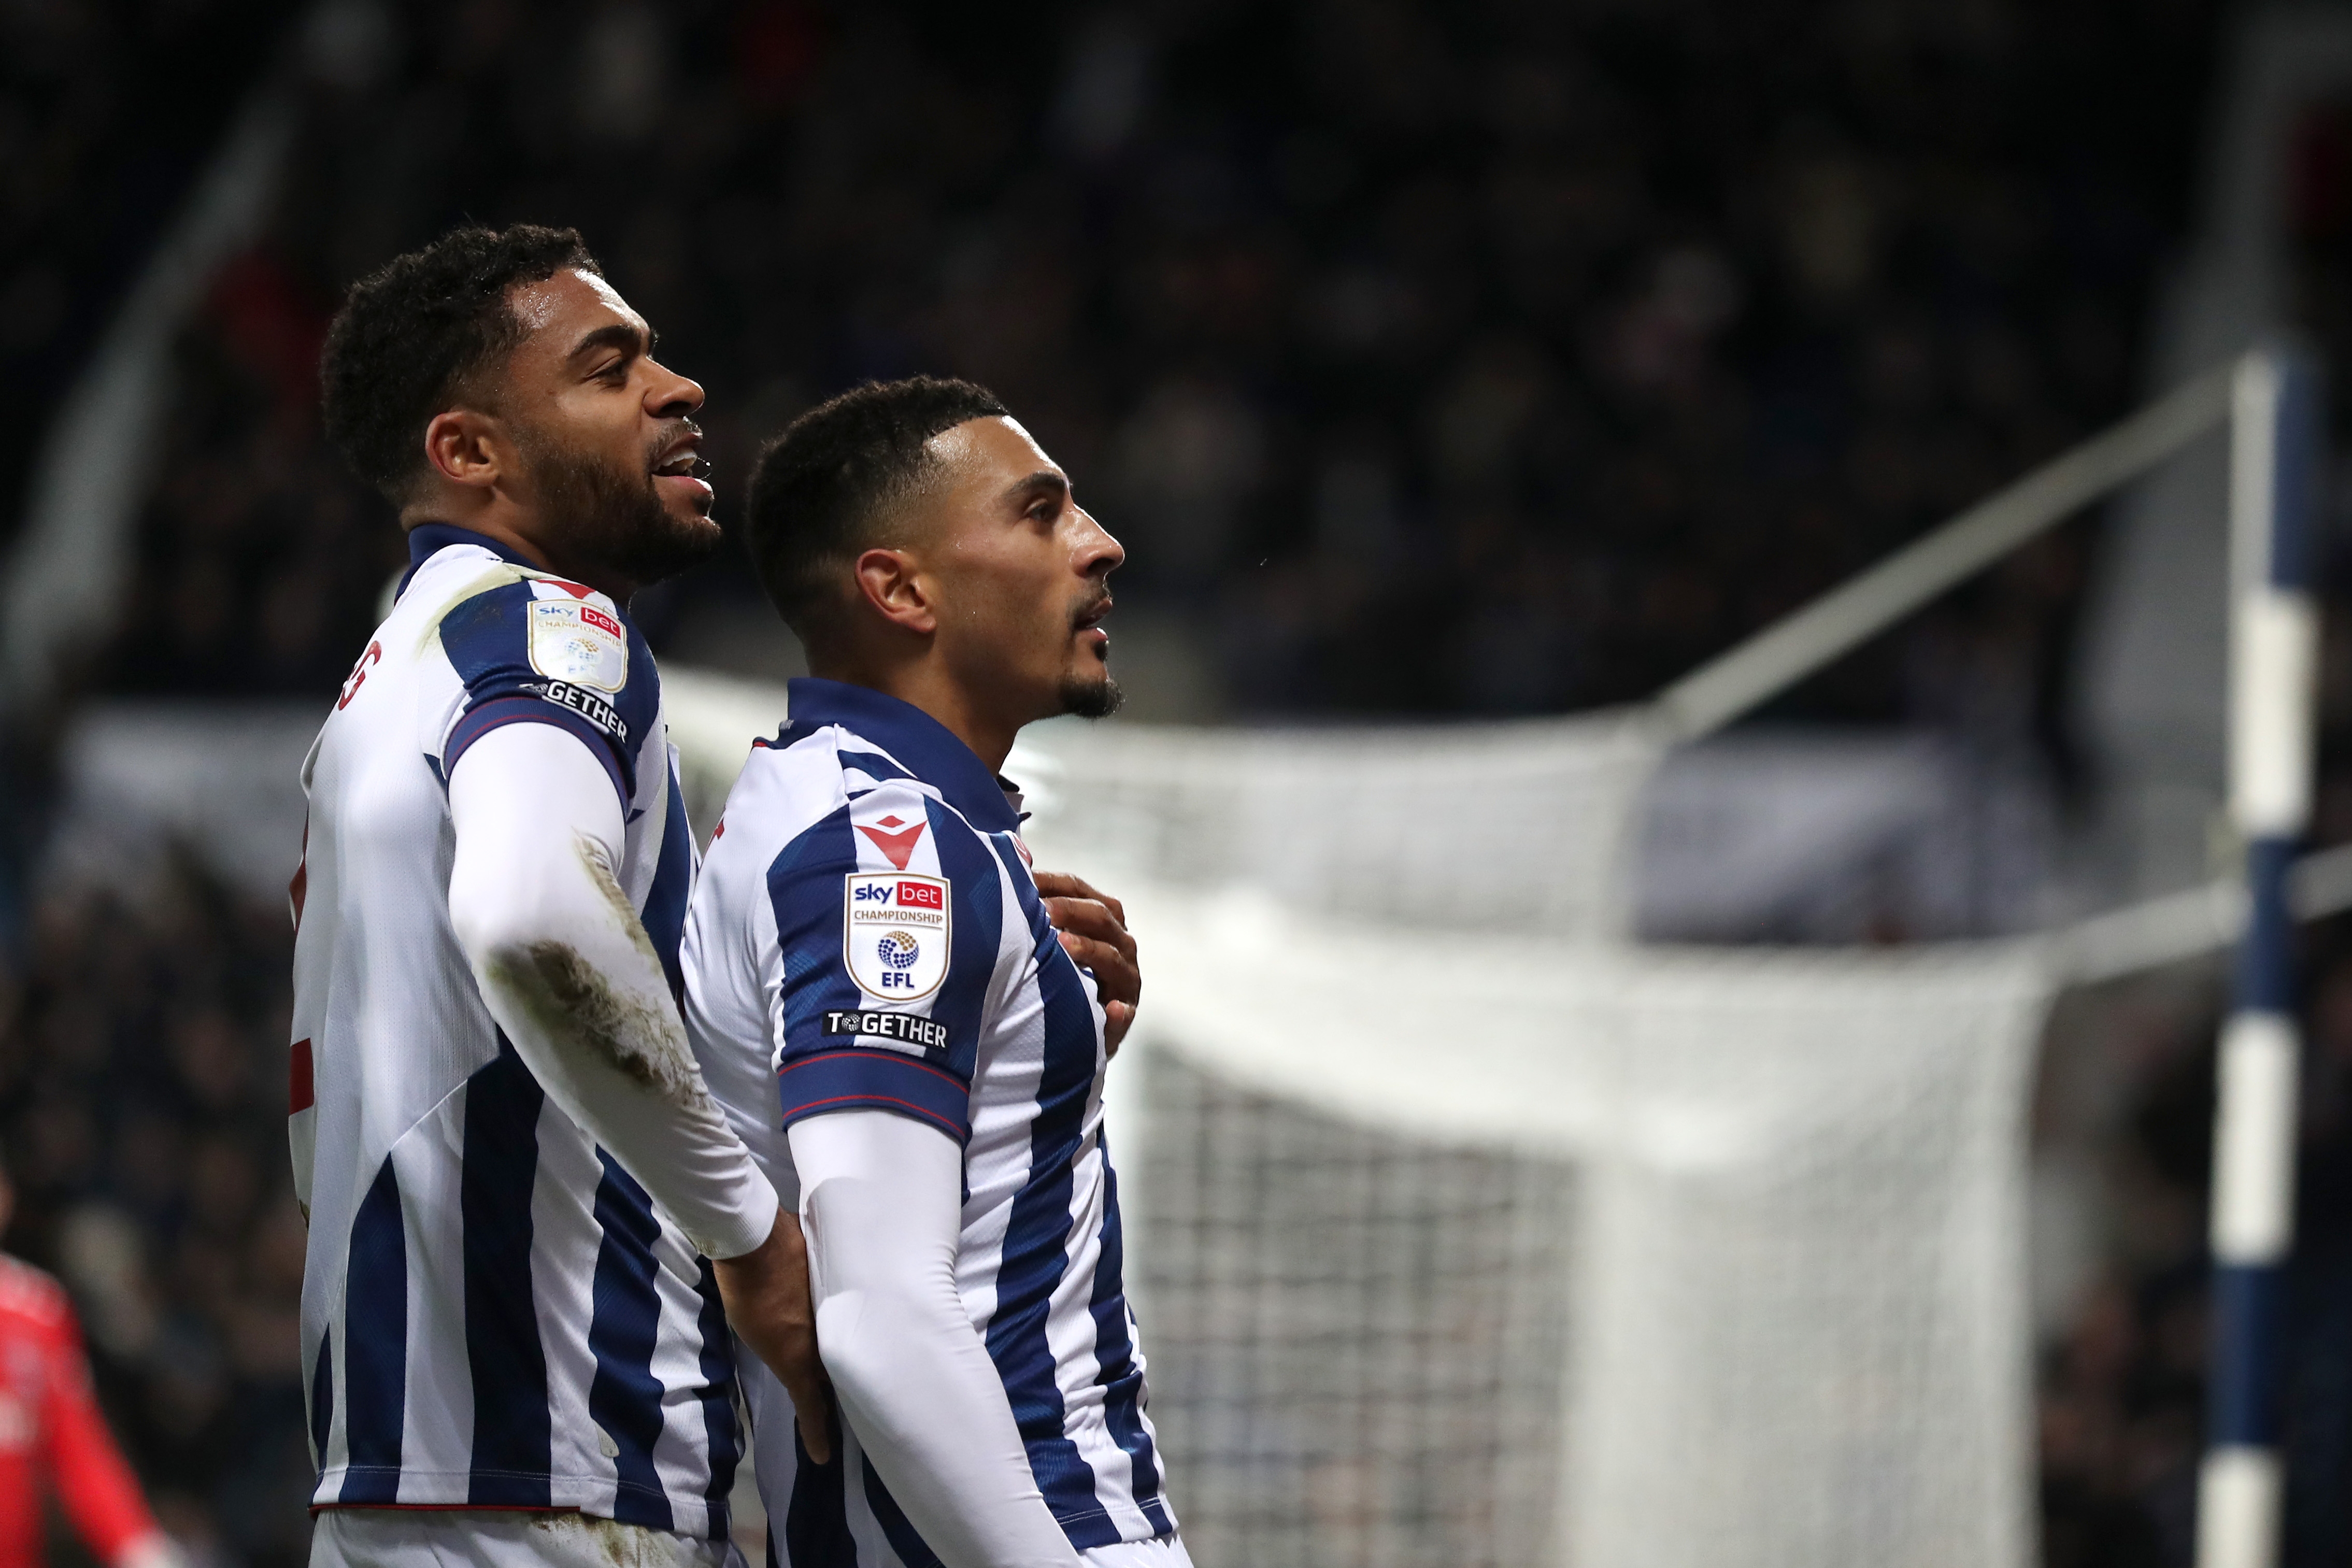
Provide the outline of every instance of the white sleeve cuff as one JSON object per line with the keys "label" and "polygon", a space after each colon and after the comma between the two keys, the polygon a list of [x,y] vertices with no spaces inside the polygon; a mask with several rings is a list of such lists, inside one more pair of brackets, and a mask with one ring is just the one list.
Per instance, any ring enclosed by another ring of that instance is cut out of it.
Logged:
{"label": "white sleeve cuff", "polygon": [[728,1259],[750,1254],[766,1243],[777,1223],[781,1206],[776,1190],[746,1157],[741,1171],[731,1183],[731,1199],[725,1212],[703,1215],[702,1223],[709,1226],[709,1234],[702,1234],[683,1216],[672,1215],[697,1250],[714,1259]]}

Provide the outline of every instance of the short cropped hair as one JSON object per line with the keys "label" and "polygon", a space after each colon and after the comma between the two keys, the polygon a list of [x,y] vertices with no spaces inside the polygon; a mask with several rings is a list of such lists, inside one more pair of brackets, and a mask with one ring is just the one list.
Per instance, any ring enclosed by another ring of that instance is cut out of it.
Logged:
{"label": "short cropped hair", "polygon": [[457,228],[421,249],[404,254],[353,285],[328,332],[321,357],[322,413],[326,435],[359,477],[399,505],[406,500],[425,467],[421,433],[436,416],[454,406],[487,400],[487,382],[529,332],[508,301],[510,290],[569,268],[602,276],[577,230],[518,224],[499,231],[479,226]]}
{"label": "short cropped hair", "polygon": [[761,450],[751,479],[744,522],[745,542],[757,575],[783,618],[806,644],[822,637],[845,598],[843,572],[861,551],[883,541],[893,510],[919,489],[934,460],[926,445],[935,436],[974,418],[1007,416],[1006,406],[988,389],[962,380],[919,376],[885,383],[868,383],[837,395],[802,415]]}

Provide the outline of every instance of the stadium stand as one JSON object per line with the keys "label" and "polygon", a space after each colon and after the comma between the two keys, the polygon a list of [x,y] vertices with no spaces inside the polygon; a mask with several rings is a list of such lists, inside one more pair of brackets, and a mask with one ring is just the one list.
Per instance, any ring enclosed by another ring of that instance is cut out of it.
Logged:
{"label": "stadium stand", "polygon": [[[294,10],[285,0],[211,0],[194,5],[123,0],[111,4],[13,7],[0,21],[0,448],[9,472],[22,471],[53,410],[61,381],[69,380],[260,66],[269,58],[268,37]],[[0,540],[13,531],[20,495],[0,495]]]}
{"label": "stadium stand", "polygon": [[[225,275],[192,343],[171,477],[150,516],[139,616],[110,678],[121,689],[245,689],[336,666],[372,591],[335,486],[308,472],[309,355],[341,284],[373,260],[463,216],[576,218],[682,364],[709,384],[721,473],[741,473],[757,434],[826,388],[923,365],[979,377],[1025,409],[1137,546],[1129,598],[1202,623],[1206,702],[1232,710],[1545,711],[1636,698],[2126,408],[2151,267],[2179,224],[2203,13],[2185,6],[2111,34],[2092,5],[1986,22],[1844,26],[1838,9],[1690,5],[1688,17],[1393,5],[1337,28],[1315,6],[1203,7],[1181,17],[1086,22],[1059,73],[1040,73],[1073,17],[957,23],[911,11],[711,6],[678,11],[503,7],[439,28],[431,10],[373,16],[385,35],[335,79],[315,81],[275,237]],[[1814,703],[1825,712],[2053,732],[2048,693],[2081,565],[2065,543],[2017,566],[1885,658],[1859,662]],[[2134,53],[2095,74],[2072,68],[2111,45]]]}

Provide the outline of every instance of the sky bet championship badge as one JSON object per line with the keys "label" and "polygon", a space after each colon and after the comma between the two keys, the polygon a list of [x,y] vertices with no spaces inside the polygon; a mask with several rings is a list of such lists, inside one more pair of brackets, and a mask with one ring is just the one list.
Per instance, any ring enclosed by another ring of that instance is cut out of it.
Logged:
{"label": "sky bet championship badge", "polygon": [[861,990],[884,1001],[916,1001],[932,994],[947,972],[950,934],[949,883],[944,879],[902,872],[848,874],[845,886],[844,949],[847,967]]}
{"label": "sky bet championship badge", "polygon": [[618,618],[593,605],[565,599],[540,600],[530,604],[529,655],[535,670],[555,680],[612,692],[620,690],[626,681],[628,660],[625,634]]}

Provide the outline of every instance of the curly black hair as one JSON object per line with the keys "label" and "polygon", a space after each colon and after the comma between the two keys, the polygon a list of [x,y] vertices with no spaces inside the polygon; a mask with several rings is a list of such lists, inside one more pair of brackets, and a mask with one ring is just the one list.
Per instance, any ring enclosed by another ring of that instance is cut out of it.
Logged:
{"label": "curly black hair", "polygon": [[508,302],[509,290],[570,268],[601,276],[601,269],[576,230],[520,224],[499,230],[477,226],[457,228],[418,250],[404,254],[353,285],[329,331],[321,354],[322,414],[326,435],[357,474],[399,506],[424,468],[421,432],[436,415],[466,401],[485,398],[481,382],[528,334]]}
{"label": "curly black hair", "polygon": [[750,483],[742,531],[757,576],[783,618],[806,644],[820,639],[843,596],[839,574],[859,550],[883,541],[893,506],[920,483],[933,460],[925,447],[932,437],[974,418],[1008,415],[1005,405],[987,388],[961,380],[917,376],[886,383],[866,383],[806,411],[761,449]]}

